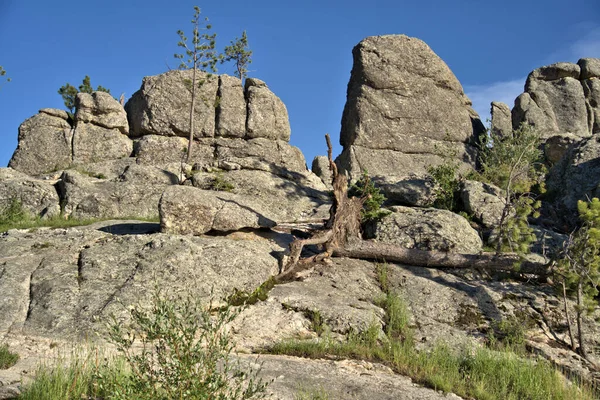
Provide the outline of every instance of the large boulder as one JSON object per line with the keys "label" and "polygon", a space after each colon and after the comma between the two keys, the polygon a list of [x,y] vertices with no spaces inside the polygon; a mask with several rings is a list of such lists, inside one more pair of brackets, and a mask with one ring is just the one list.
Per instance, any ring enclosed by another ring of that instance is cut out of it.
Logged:
{"label": "large boulder", "polygon": [[52,181],[35,179],[23,173],[10,168],[0,168],[0,212],[12,205],[14,201],[18,201],[24,210],[34,216],[43,218],[56,216],[60,214],[60,203],[58,195]]}
{"label": "large boulder", "polygon": [[133,142],[127,135],[129,128],[126,115],[122,105],[109,94],[104,92],[95,92],[91,94],[79,93],[76,98],[75,129],[73,137],[73,162],[77,164],[91,163],[122,158],[131,156],[133,146]]}
{"label": "large boulder", "polygon": [[552,207],[546,207],[546,211],[550,211],[550,220],[558,225],[558,227],[567,231],[573,228],[578,223],[577,200],[585,200],[600,196],[600,136],[595,135],[590,138],[583,140],[571,148],[560,161],[550,172],[547,183],[549,198],[553,199]]}
{"label": "large boulder", "polygon": [[83,174],[75,170],[68,170],[63,173],[57,187],[62,202],[64,215],[76,218],[125,218],[129,217],[142,218],[158,218],[158,203],[162,194],[166,187],[177,183],[177,176],[155,167],[138,165],[134,164],[126,168],[125,172],[115,179],[101,179]]}
{"label": "large boulder", "polygon": [[368,234],[378,241],[399,245],[408,248],[415,248],[423,250],[432,250],[463,253],[479,253],[482,248],[482,241],[477,232],[472,228],[467,220],[461,216],[448,211],[431,208],[421,209],[398,206],[390,207],[392,212],[375,223]]}
{"label": "large boulder", "polygon": [[289,123],[287,110],[283,102],[267,87],[266,83],[258,79],[252,78],[248,78],[245,83],[246,97],[248,102],[247,133],[247,138],[265,138],[275,140],[280,140],[289,141],[291,132]]}
{"label": "large boulder", "polygon": [[187,186],[173,186],[166,189],[160,200],[159,209],[161,228],[161,232],[188,235],[200,235],[212,230],[224,232],[235,231],[244,228],[270,228],[275,226],[275,222],[266,217],[254,208],[253,199],[249,197],[221,191],[202,190]]}
{"label": "large boulder", "polygon": [[71,149],[73,132],[68,121],[68,114],[64,111],[56,109],[42,109],[38,114],[28,119],[19,126],[18,146],[9,162],[9,167],[31,175],[38,175],[48,172],[68,167],[72,161]]}
{"label": "large boulder", "polygon": [[365,38],[353,50],[354,63],[348,88],[347,99],[343,114],[340,142],[345,149],[337,161],[343,170],[347,171],[353,179],[358,177],[366,168],[371,175],[400,176],[407,171],[424,174],[429,166],[440,164],[450,155],[464,163],[464,168],[472,164],[474,148],[469,144],[484,131],[483,125],[474,111],[459,82],[444,62],[421,40],[403,35],[389,35]]}
{"label": "large boulder", "polygon": [[561,62],[539,68],[531,72],[527,79],[524,92],[515,101],[515,105],[512,111],[512,125],[515,130],[522,124],[528,124],[534,126],[541,134],[545,140],[557,135],[573,135],[580,140],[600,131],[597,121],[600,110],[598,103],[600,96],[600,87],[598,83],[600,59],[587,58],[579,60],[577,64]]}
{"label": "large boulder", "polygon": [[[189,137],[190,130],[189,123],[191,100],[190,83],[193,78],[193,70],[174,70],[163,74],[144,78],[140,90],[133,94],[125,106],[131,130],[130,135],[134,137],[150,134],[156,135]],[[196,70],[196,80],[204,83],[197,89],[194,110],[195,123],[193,137],[198,138],[215,136],[215,105],[217,100],[218,76],[210,75]]]}
{"label": "large boulder", "polygon": [[476,181],[466,180],[461,187],[460,195],[465,211],[485,227],[492,229],[499,225],[505,206],[505,202],[503,196],[503,191],[499,188],[493,185]]}
{"label": "large boulder", "polygon": [[491,128],[492,132],[499,137],[508,137],[512,136],[512,120],[510,107],[506,104],[501,102],[491,102]]}
{"label": "large boulder", "polygon": [[245,203],[254,210],[268,219],[279,223],[328,218],[330,198],[326,192],[326,188],[319,178],[312,174],[294,176],[291,180],[268,172],[255,170],[232,170],[227,172],[201,172],[194,175],[192,180],[195,187],[205,190],[214,190],[219,187],[228,187],[231,193],[246,198]]}
{"label": "large boulder", "polygon": [[121,133],[126,135],[129,131],[129,127],[127,119],[127,115],[122,105],[107,92],[96,91],[91,94],[85,93],[78,93],[76,100],[76,106],[75,121],[79,123],[90,123],[108,129],[118,129]]}
{"label": "large boulder", "polygon": [[133,149],[133,142],[129,137],[121,133],[118,128],[109,129],[90,123],[77,123],[73,138],[73,163],[78,164],[92,163],[129,157],[132,153]]}

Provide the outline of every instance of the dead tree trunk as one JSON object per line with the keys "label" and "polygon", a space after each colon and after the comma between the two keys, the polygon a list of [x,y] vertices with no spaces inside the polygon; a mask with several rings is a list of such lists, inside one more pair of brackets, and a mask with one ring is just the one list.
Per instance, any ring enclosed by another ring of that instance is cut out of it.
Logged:
{"label": "dead tree trunk", "polygon": [[[490,253],[474,254],[465,254],[409,249],[398,246],[369,241],[361,240],[360,228],[361,220],[361,211],[366,198],[348,197],[348,182],[345,174],[340,174],[332,158],[332,148],[329,135],[326,134],[329,164],[332,172],[333,198],[329,220],[325,223],[323,231],[317,232],[311,239],[296,239],[290,245],[290,255],[282,273],[275,278],[279,281],[295,279],[297,273],[308,268],[315,262],[321,261],[332,256],[387,261],[419,266],[439,268],[477,268],[490,271],[515,271],[515,265],[520,263],[519,272],[528,274],[547,275],[547,268],[546,264],[521,260],[516,254],[494,254]],[[301,259],[301,253],[304,245],[323,245],[324,252],[312,257]]]}

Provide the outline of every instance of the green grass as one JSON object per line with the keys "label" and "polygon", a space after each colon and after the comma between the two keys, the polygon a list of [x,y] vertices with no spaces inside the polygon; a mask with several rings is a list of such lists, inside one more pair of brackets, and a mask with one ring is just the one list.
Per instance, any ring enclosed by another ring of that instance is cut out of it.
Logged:
{"label": "green grass", "polygon": [[33,216],[24,209],[20,201],[13,199],[7,206],[0,210],[0,233],[5,232],[11,229],[33,229],[42,227],[59,228],[65,228],[77,226],[83,226],[106,220],[125,220],[132,219],[150,222],[159,222],[159,217],[148,218],[138,217],[99,218],[88,218],[84,219],[74,218],[68,218],[58,215],[44,219],[39,217]]}
{"label": "green grass", "polygon": [[97,351],[93,351],[84,357],[76,353],[70,362],[63,358],[59,359],[55,365],[40,365],[35,374],[35,380],[24,386],[22,393],[18,399],[23,400],[75,400],[93,398],[101,399],[106,398],[124,398],[117,396],[110,397],[111,394],[117,393],[131,373],[122,359],[108,359]]}
{"label": "green grass", "polygon": [[320,387],[317,389],[300,389],[293,398],[296,400],[327,400],[331,399],[329,394],[324,388]]}
{"label": "green grass", "polygon": [[7,344],[5,344],[0,346],[0,369],[7,369],[16,364],[19,359],[19,355],[10,351]]}
{"label": "green grass", "polygon": [[389,292],[379,303],[386,311],[384,338],[378,338],[374,332],[380,328],[375,323],[362,333],[349,335],[345,341],[335,341],[328,337],[307,341],[294,340],[278,343],[266,350],[267,354],[283,354],[311,358],[321,358],[326,357],[362,359],[382,363],[392,368],[395,372],[411,377],[414,381],[432,388],[446,392],[452,392],[463,397],[481,400],[528,399],[534,400],[561,399],[567,400],[595,398],[593,390],[585,385],[569,384],[561,374],[545,360],[523,358],[510,351],[510,346],[506,346],[502,352],[483,347],[477,348],[452,349],[441,342],[429,351],[418,351],[413,344],[413,332],[409,325],[410,316],[406,303],[395,294]]}

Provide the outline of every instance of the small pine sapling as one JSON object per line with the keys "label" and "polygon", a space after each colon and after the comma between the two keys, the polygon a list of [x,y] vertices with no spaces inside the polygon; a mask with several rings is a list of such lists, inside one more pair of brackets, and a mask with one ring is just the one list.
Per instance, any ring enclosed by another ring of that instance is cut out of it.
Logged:
{"label": "small pine sapling", "polygon": [[248,66],[251,62],[252,50],[249,51],[246,31],[244,31],[241,38],[237,38],[233,41],[231,41],[231,45],[225,47],[225,52],[222,62],[234,61],[236,70],[233,74],[243,82],[248,73]]}
{"label": "small pine sapling", "polygon": [[184,53],[180,54],[175,54],[174,57],[180,61],[179,69],[184,70],[192,69],[192,80],[187,82],[191,95],[191,100],[189,122],[189,142],[184,162],[188,163],[190,159],[194,134],[194,116],[195,106],[198,90],[206,81],[197,78],[197,70],[208,72],[216,73],[216,64],[223,58],[215,51],[216,43],[216,34],[209,33],[212,27],[208,22],[208,18],[204,18],[204,25],[201,25],[201,21],[200,17],[201,11],[198,6],[194,6],[194,16],[191,22],[193,27],[191,44],[188,43],[188,39],[182,30],[176,31],[181,40],[176,44],[184,49]]}
{"label": "small pine sapling", "polygon": [[[68,113],[71,118],[73,118],[75,110],[75,101],[78,93],[86,93],[90,94],[94,92],[92,85],[91,87],[90,77],[86,75],[83,80],[81,85],[77,88],[68,83],[64,85],[58,90],[58,94],[62,96],[65,107],[68,109]],[[100,85],[94,91],[100,91],[110,93],[110,90]]]}
{"label": "small pine sapling", "polygon": [[564,307],[570,334],[572,350],[575,346],[566,300],[567,289],[576,292],[576,323],[579,346],[579,351],[582,357],[589,359],[587,348],[585,344],[583,328],[583,314],[592,312],[598,305],[597,298],[600,286],[600,201],[597,197],[588,202],[578,201],[578,207],[579,215],[582,222],[582,226],[571,234],[565,244],[561,257],[556,264],[555,274],[562,286],[563,292]]}
{"label": "small pine sapling", "polygon": [[478,176],[479,180],[493,184],[504,190],[504,208],[497,227],[496,244],[496,252],[512,251],[522,255],[527,253],[531,244],[536,239],[528,223],[529,216],[538,217],[538,213],[541,203],[537,198],[538,194],[545,193],[544,178],[546,170],[542,162],[541,139],[540,134],[528,125],[522,125],[519,129],[515,130],[511,136],[501,136],[493,132],[481,137],[479,159],[482,169]]}

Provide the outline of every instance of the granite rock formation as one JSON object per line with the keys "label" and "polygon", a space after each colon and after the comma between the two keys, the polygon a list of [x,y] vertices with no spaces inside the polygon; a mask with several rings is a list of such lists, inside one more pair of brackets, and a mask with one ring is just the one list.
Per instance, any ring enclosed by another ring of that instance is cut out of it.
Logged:
{"label": "granite rock formation", "polygon": [[474,164],[474,150],[472,143],[484,130],[483,125],[474,111],[459,82],[444,62],[421,40],[403,35],[389,35],[365,38],[353,50],[354,63],[348,87],[346,103],[342,119],[340,142],[344,148],[336,163],[355,180],[365,169],[373,176],[386,176],[393,180],[404,176],[408,173],[425,173],[428,167],[442,163],[448,155],[461,161],[465,169]]}

